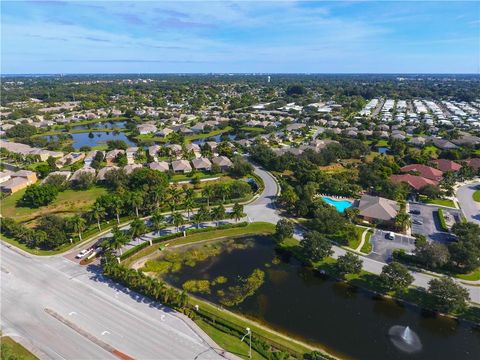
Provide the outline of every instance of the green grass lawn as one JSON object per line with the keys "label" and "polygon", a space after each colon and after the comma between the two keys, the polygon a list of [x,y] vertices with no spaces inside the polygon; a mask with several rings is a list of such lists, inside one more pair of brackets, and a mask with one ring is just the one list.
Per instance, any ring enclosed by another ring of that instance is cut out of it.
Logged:
{"label": "green grass lawn", "polygon": [[453,201],[449,199],[430,199],[425,197],[421,197],[421,201],[422,201],[428,204],[433,204],[437,205],[450,207],[455,208],[455,205]]}
{"label": "green grass lawn", "polygon": [[469,273],[465,274],[458,274],[454,277],[456,277],[463,280],[474,281],[480,280],[480,268],[478,268],[473,271]]}
{"label": "green grass lawn", "polygon": [[244,126],[246,127],[241,127],[240,130],[247,132],[252,132],[263,133],[266,131],[262,128],[256,127],[252,127]]}
{"label": "green grass lawn", "polygon": [[369,254],[372,250],[372,245],[370,241],[371,235],[372,237],[373,231],[371,230],[369,230],[366,235],[366,236],[364,244],[360,250],[360,252],[367,254]]}
{"label": "green grass lawn", "polygon": [[[275,231],[275,225],[264,222],[253,222],[244,227],[233,228],[227,229],[213,230],[206,232],[192,234],[185,237],[181,237],[167,241],[168,246],[180,245],[200,241],[211,240],[224,237],[229,237],[253,234],[273,234]],[[133,255],[124,260],[124,264],[128,266],[132,263],[142,258],[155,252],[159,247],[158,243],[141,250]]]}
{"label": "green grass lawn", "polygon": [[[11,338],[7,336],[2,336],[1,339],[2,355],[1,359],[4,360],[37,360],[38,358],[20,344],[16,342]],[[5,350],[4,348],[5,345]]]}
{"label": "green grass lawn", "polygon": [[[213,341],[223,349],[231,353],[244,359],[248,359],[249,349],[248,340],[248,336],[242,343],[239,338],[230,334],[225,333],[214,327],[209,324],[200,318],[195,320],[195,322],[204,332],[208,334]],[[252,349],[252,359],[264,359],[266,358]]]}
{"label": "green grass lawn", "polygon": [[473,197],[474,201],[479,202],[480,202],[480,190],[476,190],[473,195]]}
{"label": "green grass lawn", "polygon": [[198,176],[199,179],[202,179],[220,177],[224,175],[221,173],[216,173],[218,174],[213,173],[197,171],[195,175],[187,174],[176,174],[172,176],[171,180],[172,182],[176,182],[190,180]]}
{"label": "green grass lawn", "polygon": [[384,140],[379,140],[376,145],[376,147],[388,147],[389,145],[388,140],[386,140],[382,139]]}
{"label": "green grass lawn", "polygon": [[437,158],[438,157],[439,149],[436,147],[432,145],[427,145],[429,146],[425,146],[424,149],[426,153],[435,158]]}
{"label": "green grass lawn", "polygon": [[355,250],[359,245],[361,241],[362,235],[365,230],[364,228],[359,227],[355,227],[356,237],[357,238],[349,240],[348,247]]}
{"label": "green grass lawn", "polygon": [[61,213],[74,214],[88,210],[98,197],[108,192],[104,188],[95,186],[90,189],[78,191],[76,190],[67,190],[60,192],[55,200],[50,204],[44,207],[36,208],[21,207],[17,206],[17,201],[21,199],[25,193],[25,189],[9,196],[2,200],[1,213],[3,217],[9,217],[19,222],[28,222],[42,215],[57,213],[57,214]]}

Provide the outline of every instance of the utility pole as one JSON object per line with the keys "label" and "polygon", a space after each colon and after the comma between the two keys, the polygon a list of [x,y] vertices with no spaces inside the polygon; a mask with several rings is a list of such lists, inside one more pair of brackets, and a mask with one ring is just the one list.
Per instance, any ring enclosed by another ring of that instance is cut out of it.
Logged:
{"label": "utility pole", "polygon": [[242,343],[246,336],[249,336],[249,359],[253,358],[252,357],[252,353],[251,348],[252,350],[251,343],[251,330],[248,326],[246,329],[247,333],[242,337],[241,341]]}

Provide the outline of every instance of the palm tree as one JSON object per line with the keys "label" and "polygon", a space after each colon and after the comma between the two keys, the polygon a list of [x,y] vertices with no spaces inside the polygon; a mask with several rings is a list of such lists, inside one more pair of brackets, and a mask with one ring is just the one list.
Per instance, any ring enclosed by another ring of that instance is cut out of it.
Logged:
{"label": "palm tree", "polygon": [[404,212],[399,212],[395,217],[394,221],[396,226],[403,231],[403,230],[409,226],[411,222],[410,217],[409,215]]}
{"label": "palm tree", "polygon": [[138,219],[139,215],[139,207],[143,204],[144,198],[143,200],[143,195],[141,192],[137,191],[135,192],[133,192],[130,196],[130,201],[133,207],[134,206],[135,208],[136,216]]}
{"label": "palm tree", "polygon": [[171,188],[167,191],[169,192],[169,197],[170,205],[173,213],[176,209],[176,207],[178,203],[180,200],[181,195],[181,191],[179,189],[175,188]]}
{"label": "palm tree", "polygon": [[156,208],[159,209],[160,207],[160,202],[165,196],[165,191],[164,187],[160,186],[157,186],[153,191],[153,198],[156,205]]}
{"label": "palm tree", "polygon": [[78,232],[79,238],[81,242],[82,240],[82,231],[85,230],[85,223],[86,223],[85,219],[79,216],[80,215],[76,215],[71,218],[72,225],[75,231]]}
{"label": "palm tree", "polygon": [[161,214],[159,210],[157,210],[157,211],[153,213],[151,218],[152,228],[156,231],[158,231],[164,227],[165,219],[165,217]]}
{"label": "palm tree", "polygon": [[130,223],[130,233],[132,240],[145,233],[146,231],[146,227],[145,222],[137,218]]}
{"label": "palm tree", "polygon": [[181,213],[177,212],[173,212],[171,216],[171,220],[172,224],[176,227],[177,232],[179,232],[179,226],[183,224],[184,224],[185,221]]}
{"label": "palm tree", "polygon": [[188,220],[190,220],[190,213],[192,210],[194,205],[194,201],[193,198],[187,197],[184,202],[185,210],[186,208]]}
{"label": "palm tree", "polygon": [[111,201],[112,207],[116,215],[117,220],[117,224],[121,223],[120,222],[120,213],[122,209],[124,201],[118,196],[114,195]]}
{"label": "palm tree", "polygon": [[225,209],[223,205],[216,206],[218,207],[213,208],[210,215],[211,215],[212,220],[216,221],[216,225],[218,226],[218,221],[224,218],[225,218]]}
{"label": "palm tree", "polygon": [[99,231],[101,231],[100,221],[105,215],[105,209],[97,202],[93,204],[91,211],[92,216],[96,219]]}
{"label": "palm tree", "polygon": [[210,186],[206,186],[202,191],[202,195],[206,198],[207,202],[207,207],[211,206],[210,205],[210,199],[213,195],[213,188]]}
{"label": "palm tree", "polygon": [[244,209],[243,205],[238,204],[240,203],[235,203],[232,209],[232,211],[231,215],[236,221],[237,222],[244,216],[243,209]]}
{"label": "palm tree", "polygon": [[226,195],[230,192],[230,188],[231,188],[230,184],[226,183],[225,183],[221,185],[222,193],[222,203],[225,203]]}
{"label": "palm tree", "polygon": [[120,255],[122,255],[122,251],[121,249],[128,241],[128,236],[116,226],[112,229],[112,235],[114,235],[110,238],[109,245],[108,243],[109,248],[116,250],[120,250]]}

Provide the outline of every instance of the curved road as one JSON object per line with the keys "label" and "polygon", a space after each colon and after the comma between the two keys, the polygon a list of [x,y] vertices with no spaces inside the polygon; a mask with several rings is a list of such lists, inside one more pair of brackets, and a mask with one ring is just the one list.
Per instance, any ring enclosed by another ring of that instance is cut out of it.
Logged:
{"label": "curved road", "polygon": [[476,223],[480,225],[480,203],[473,201],[473,195],[476,190],[480,189],[480,182],[469,183],[458,188],[456,195],[459,203],[464,214],[468,221]]}

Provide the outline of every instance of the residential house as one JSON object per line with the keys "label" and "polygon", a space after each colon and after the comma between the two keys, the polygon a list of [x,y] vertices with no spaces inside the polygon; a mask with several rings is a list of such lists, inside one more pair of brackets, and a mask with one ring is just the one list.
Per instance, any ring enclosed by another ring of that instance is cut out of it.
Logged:
{"label": "residential house", "polygon": [[185,160],[181,159],[183,160],[178,160],[172,161],[172,168],[174,172],[179,172],[188,173],[192,171],[192,168],[188,160]]}
{"label": "residential house", "polygon": [[230,159],[229,159],[225,156],[219,156],[212,158],[212,163],[219,167],[222,171],[226,171],[232,167],[233,165],[233,164]]}
{"label": "residential house", "polygon": [[143,135],[155,133],[157,131],[157,127],[155,125],[146,123],[147,124],[143,124],[137,125],[137,129],[139,133],[139,134]]}
{"label": "residential house", "polygon": [[460,170],[462,166],[459,164],[453,161],[446,159],[436,159],[438,160],[433,160],[431,163],[435,165],[440,171],[445,172],[449,171],[456,172]]}
{"label": "residential house", "polygon": [[137,147],[129,147],[128,149],[127,147],[126,154],[127,160],[127,164],[131,164],[130,165],[135,163],[135,156],[137,152],[140,149]]}
{"label": "residential house", "polygon": [[433,180],[437,182],[441,180],[443,175],[442,171],[426,165],[420,164],[411,164],[405,166],[400,169],[402,173],[414,172],[419,173],[422,177]]}
{"label": "residential house", "polygon": [[114,162],[118,155],[126,153],[124,152],[126,151],[119,149],[113,149],[115,150],[108,151],[105,156],[105,159],[107,166],[110,166],[114,164]]}
{"label": "residential house", "polygon": [[12,174],[15,172],[8,170],[3,170],[5,171],[0,171],[0,183],[2,183],[10,179]]}
{"label": "residential house", "polygon": [[399,183],[403,182],[406,183],[416,190],[419,190],[427,185],[431,185],[436,186],[438,185],[438,182],[434,180],[428,179],[422,176],[418,176],[409,174],[403,174],[399,175],[392,175],[390,176],[390,180],[395,183]]}
{"label": "residential house", "polygon": [[78,180],[82,174],[91,174],[94,178],[96,175],[96,171],[94,168],[90,167],[84,167],[75,171],[71,177],[70,176],[70,181],[72,181],[73,182]]}
{"label": "residential house", "polygon": [[164,138],[168,136],[170,134],[174,132],[175,131],[169,128],[165,128],[156,133],[156,135],[160,137],[164,137]]}
{"label": "residential house", "polygon": [[77,152],[79,153],[70,153],[57,160],[55,164],[58,168],[62,168],[66,165],[70,165],[75,163],[85,158],[85,153],[81,152]]}
{"label": "residential house", "polygon": [[124,170],[126,174],[131,174],[134,170],[144,167],[140,164],[138,164],[132,163],[134,164],[129,164],[123,167],[123,171]]}
{"label": "residential house", "polygon": [[65,178],[65,181],[68,181],[72,175],[71,171],[56,171],[49,173],[45,179],[43,179],[42,183],[49,181],[47,180],[53,176],[61,176]]}
{"label": "residential house", "polygon": [[116,169],[120,169],[116,166],[105,166],[107,167],[102,168],[98,171],[97,178],[96,176],[97,181],[104,181],[106,177],[106,174],[111,171]]}
{"label": "residential house", "polygon": [[149,165],[150,168],[161,172],[165,172],[169,171],[169,163],[165,161],[160,161],[158,162],[151,162]]}
{"label": "residential house", "polygon": [[209,159],[202,157],[198,157],[200,158],[193,159],[192,162],[193,166],[196,170],[203,171],[211,171],[212,165],[212,164]]}

